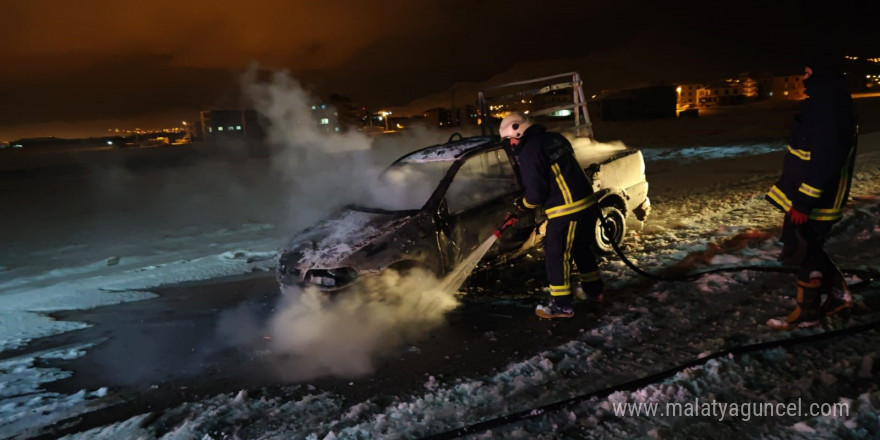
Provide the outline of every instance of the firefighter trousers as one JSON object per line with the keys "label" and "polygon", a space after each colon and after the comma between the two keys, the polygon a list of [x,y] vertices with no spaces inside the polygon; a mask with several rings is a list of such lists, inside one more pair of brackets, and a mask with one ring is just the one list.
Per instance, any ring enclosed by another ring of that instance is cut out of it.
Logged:
{"label": "firefighter trousers", "polygon": [[587,210],[567,216],[548,220],[545,241],[545,264],[552,297],[563,297],[572,295],[571,275],[572,271],[572,260],[576,265],[579,273],[578,280],[585,293],[592,294],[602,293],[602,282],[599,276],[597,260],[592,251],[592,242],[593,222]]}
{"label": "firefighter trousers", "polygon": [[799,265],[798,280],[808,284],[814,278],[822,278],[822,285],[840,285],[845,283],[842,273],[824,249],[825,242],[832,226],[831,222],[809,220],[804,224],[798,226],[791,224],[789,216],[786,214],[783,226],[783,244],[794,256],[793,260],[801,260],[789,262]]}

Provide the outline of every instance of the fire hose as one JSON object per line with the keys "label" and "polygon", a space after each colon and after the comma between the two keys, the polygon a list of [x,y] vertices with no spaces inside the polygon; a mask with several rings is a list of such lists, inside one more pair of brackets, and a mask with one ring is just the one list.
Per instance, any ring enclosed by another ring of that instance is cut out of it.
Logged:
{"label": "fire hose", "polygon": [[[661,275],[645,271],[630,260],[613,237],[614,233],[614,226],[609,223],[600,211],[597,215],[603,230],[607,236],[612,237],[609,242],[617,255],[625,265],[641,276],[659,281],[684,281],[697,279],[710,274],[726,272],[737,272],[745,270],[760,272],[785,273],[798,273],[797,269],[789,267],[755,266],[756,265],[720,267],[693,273],[673,276]],[[869,284],[880,279],[880,271],[866,269],[840,268],[841,272],[859,277],[862,281],[855,285]],[[499,239],[503,232],[516,224],[518,217],[515,213],[508,212],[502,223],[493,233]]]}
{"label": "fire hose", "polygon": [[[880,328],[880,320],[875,320],[867,323],[805,336],[800,336],[733,347],[715,352],[709,355],[692,360],[657,373],[541,406],[528,409],[472,424],[455,429],[433,434],[422,438],[424,440],[452,439],[467,435],[475,435],[494,428],[526,420],[564,409],[570,409],[579,404],[594,398],[604,398],[618,391],[632,391],[669,378],[686,369],[703,365],[711,360],[731,356],[736,356],[779,347],[786,347],[815,342],[833,338],[855,335]],[[616,253],[628,267],[644,277],[664,281],[680,281],[694,279],[713,273],[749,270],[769,272],[797,273],[796,269],[781,267],[749,266],[725,267],[677,276],[663,276],[644,271],[629,260],[613,238],[610,242]],[[841,269],[842,272],[859,276],[863,281],[852,286],[853,288],[862,287],[880,279],[880,273],[872,270],[852,269]],[[516,215],[508,213],[503,223],[495,232],[496,237],[516,223]],[[599,215],[599,220],[605,232],[610,234],[612,230],[603,216]]]}
{"label": "fire hose", "polygon": [[[745,270],[760,272],[789,273],[798,273],[798,269],[787,267],[753,266],[755,265],[744,266],[721,267],[693,273],[674,276],[661,275],[648,272],[640,268],[627,258],[617,241],[612,238],[609,241],[618,257],[623,261],[625,265],[643,277],[660,281],[680,281],[693,280],[710,274],[726,272],[737,272]],[[841,272],[852,275],[856,275],[862,280],[858,285],[865,284],[869,284],[880,279],[880,272],[874,270],[862,269],[840,268]],[[613,225],[609,225],[601,212],[598,216],[602,228],[607,235],[611,236],[613,231]]]}
{"label": "fire hose", "polygon": [[422,438],[422,440],[438,440],[453,439],[468,435],[475,435],[494,428],[526,420],[564,409],[572,409],[577,405],[594,398],[604,398],[618,391],[632,391],[672,377],[686,369],[701,366],[712,360],[733,356],[737,357],[747,354],[775,348],[793,346],[864,333],[873,330],[880,329],[880,320],[875,320],[867,323],[825,332],[733,347],[715,352],[707,356],[695,359],[654,374],[583,394],[563,400],[471,424],[460,428],[434,434]]}
{"label": "fire hose", "polygon": [[[645,271],[639,267],[628,258],[615,239],[611,238],[609,242],[616,254],[625,265],[641,276],[658,281],[685,281],[697,279],[710,274],[728,272],[737,272],[745,270],[760,272],[783,273],[797,273],[798,269],[787,267],[757,266],[753,265],[720,267],[698,272],[673,276],[657,274]],[[873,270],[866,269],[840,268],[841,272],[859,277],[862,281],[855,285],[868,284],[880,280],[880,272]],[[502,223],[493,233],[499,239],[502,233],[516,224],[518,218],[516,214],[508,212]],[[613,236],[614,227],[599,212],[598,218],[605,233],[609,238]]]}

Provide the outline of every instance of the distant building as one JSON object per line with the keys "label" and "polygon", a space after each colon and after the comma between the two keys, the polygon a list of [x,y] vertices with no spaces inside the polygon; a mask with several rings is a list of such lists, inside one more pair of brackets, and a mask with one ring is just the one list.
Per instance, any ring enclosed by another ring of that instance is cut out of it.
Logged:
{"label": "distant building", "polygon": [[460,125],[459,111],[456,109],[452,110],[438,107],[425,110],[423,114],[427,127],[447,127]]}
{"label": "distant building", "polygon": [[265,133],[264,126],[258,113],[254,110],[209,110],[200,112],[199,124],[201,128],[201,132],[202,138],[206,140],[219,139],[261,139],[265,137]]}
{"label": "distant building", "polygon": [[370,124],[371,112],[365,107],[355,103],[348,97],[336,94],[330,94],[327,98],[311,106],[314,118],[321,129],[328,132],[344,132],[353,127],[359,128]]}
{"label": "distant building", "polygon": [[713,107],[723,105],[741,104],[745,102],[746,97],[742,83],[738,80],[729,79],[710,84],[701,88],[697,89],[696,94],[697,105],[700,107]]}
{"label": "distant building", "polygon": [[643,119],[672,118],[676,117],[677,92],[675,86],[669,85],[657,85],[603,93],[588,103],[589,111],[593,118],[605,121],[617,121]]}
{"label": "distant building", "polygon": [[758,94],[760,99],[780,100],[802,100],[806,98],[805,90],[802,79],[802,75],[798,74],[794,75],[782,75],[761,77],[756,79]]}
{"label": "distant building", "polygon": [[700,83],[682,84],[677,87],[678,98],[677,107],[679,112],[690,109],[710,108],[714,107],[740,104],[761,99],[777,99],[796,100],[804,98],[802,83],[798,75],[776,76],[764,74],[755,74],[748,72],[740,74],[735,78],[730,78],[710,83]]}
{"label": "distant building", "polygon": [[871,91],[880,92],[880,74],[866,74],[865,77],[865,88],[864,86],[865,91]]}
{"label": "distant building", "polygon": [[471,126],[475,126],[479,125],[480,118],[479,111],[477,105],[469,104],[464,107],[464,114],[461,120],[461,125]]}
{"label": "distant building", "polygon": [[759,94],[758,89],[757,81],[748,74],[741,74],[739,79],[742,87],[742,92],[745,97],[749,100],[758,99]]}
{"label": "distant building", "polygon": [[344,127],[340,120],[339,113],[332,105],[328,105],[324,103],[311,105],[312,116],[320,129],[326,132],[339,132],[343,131]]}
{"label": "distant building", "polygon": [[677,107],[679,111],[692,108],[696,108],[698,106],[697,95],[697,91],[706,87],[704,84],[698,83],[691,84],[682,84],[676,87],[677,97]]}
{"label": "distant building", "polygon": [[848,90],[855,93],[872,92],[880,92],[880,57],[869,58],[871,57],[846,56],[844,62],[844,69],[846,74]]}

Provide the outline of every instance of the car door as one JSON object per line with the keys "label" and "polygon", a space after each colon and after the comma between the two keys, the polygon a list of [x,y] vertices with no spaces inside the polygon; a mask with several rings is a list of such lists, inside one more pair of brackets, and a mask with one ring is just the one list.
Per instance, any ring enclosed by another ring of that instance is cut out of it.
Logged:
{"label": "car door", "polygon": [[[512,163],[504,149],[500,147],[471,155],[465,159],[448,186],[444,198],[446,233],[455,244],[457,255],[446,260],[452,263],[457,263],[491,235],[503,222],[507,213],[515,210],[513,203],[515,198],[522,195],[522,188],[518,180]],[[498,244],[492,247],[484,260],[495,258],[501,253],[518,249],[531,234],[534,224],[534,212],[527,212],[514,227],[506,231],[500,238]]]}

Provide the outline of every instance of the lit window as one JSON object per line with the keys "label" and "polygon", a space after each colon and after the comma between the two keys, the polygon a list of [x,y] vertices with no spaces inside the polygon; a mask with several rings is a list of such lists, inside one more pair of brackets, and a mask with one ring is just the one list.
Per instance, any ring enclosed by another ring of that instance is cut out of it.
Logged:
{"label": "lit window", "polygon": [[320,123],[322,125],[328,125],[329,123],[329,119],[327,118],[321,118]]}
{"label": "lit window", "polygon": [[229,126],[228,129],[230,131],[231,131],[235,128],[233,126]]}
{"label": "lit window", "polygon": [[213,132],[213,128],[212,127],[208,127],[208,131],[212,133]]}
{"label": "lit window", "polygon": [[325,109],[326,109],[326,108],[325,104],[321,104],[321,108],[322,110]]}
{"label": "lit window", "polygon": [[788,94],[788,91],[784,91],[784,95],[787,96],[788,96],[789,92]]}
{"label": "lit window", "polygon": [[314,104],[312,107],[311,105],[311,110],[314,110],[312,111],[316,110],[316,106]]}
{"label": "lit window", "polygon": [[335,127],[335,131],[338,132],[340,132],[340,128],[339,127]]}
{"label": "lit window", "polygon": [[239,124],[237,127],[236,125],[236,130],[241,131],[242,129],[242,128]]}
{"label": "lit window", "polygon": [[218,129],[219,131],[223,131],[223,127],[221,126],[219,126]]}

